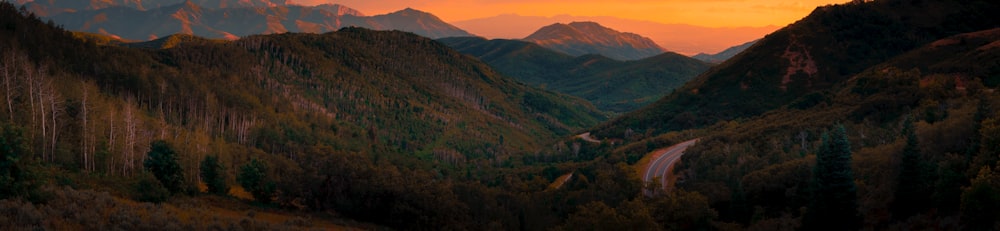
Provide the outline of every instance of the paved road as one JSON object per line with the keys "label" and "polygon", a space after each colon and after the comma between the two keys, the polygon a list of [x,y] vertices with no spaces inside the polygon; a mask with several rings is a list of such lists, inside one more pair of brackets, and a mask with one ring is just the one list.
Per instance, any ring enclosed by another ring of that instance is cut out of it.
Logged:
{"label": "paved road", "polygon": [[675,164],[679,161],[685,150],[696,143],[697,139],[693,139],[670,147],[663,151],[656,159],[652,160],[649,166],[645,171],[644,178],[644,182],[652,182],[657,177],[661,177],[660,181],[661,185],[666,186],[668,172],[674,164]]}
{"label": "paved road", "polygon": [[593,137],[590,136],[590,132],[588,132],[575,136],[584,140],[585,141],[593,143],[599,143],[602,141],[593,138]]}

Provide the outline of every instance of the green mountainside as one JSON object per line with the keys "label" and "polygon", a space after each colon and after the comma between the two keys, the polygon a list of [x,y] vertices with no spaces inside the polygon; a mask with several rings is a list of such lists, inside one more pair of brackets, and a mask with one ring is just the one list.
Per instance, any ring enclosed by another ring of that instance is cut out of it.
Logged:
{"label": "green mountainside", "polygon": [[[699,77],[674,94],[650,106],[597,127],[592,137],[611,143],[622,143],[616,147],[589,147],[580,152],[598,160],[642,166],[643,156],[655,150],[698,137],[697,144],[688,149],[672,173],[677,177],[672,195],[694,194],[696,198],[678,199],[678,203],[706,203],[712,212],[707,215],[693,211],[676,211],[708,220],[694,228],[727,230],[991,230],[1000,225],[997,194],[1000,190],[997,152],[1000,148],[1000,93],[997,88],[1000,74],[1000,34],[994,12],[1000,5],[992,2],[918,1],[876,1],[851,3],[819,8],[810,16],[761,40],[757,45]],[[545,155],[567,162],[583,162],[571,152],[551,149]],[[602,215],[578,212],[579,220],[599,220],[607,214],[627,214],[627,208],[617,207]],[[789,69],[794,70],[789,83],[781,81]],[[842,181],[832,181],[834,174]]]}
{"label": "green mountainside", "polygon": [[956,34],[988,29],[998,26],[995,16],[984,12],[998,9],[996,4],[983,1],[964,3],[953,1],[904,1],[900,0],[845,4],[817,8],[810,15],[787,27],[770,34],[742,53],[715,67],[691,81],[674,93],[634,113],[620,117],[597,128],[595,134],[605,137],[620,136],[628,129],[645,133],[649,131],[655,134],[710,125],[723,121],[752,117],[788,104],[803,97],[820,93],[870,67],[929,42]]}
{"label": "green mountainside", "polygon": [[655,101],[709,68],[708,64],[674,53],[668,52],[644,59],[632,61],[618,61],[598,55],[586,55],[575,57],[554,51],[529,42],[497,39],[491,40],[475,37],[440,38],[439,41],[454,48],[460,52],[474,56],[494,67],[498,72],[515,78],[530,85],[537,86],[587,99],[600,109],[614,113],[622,113],[632,111]]}
{"label": "green mountainside", "polygon": [[[816,159],[821,151],[821,136],[839,125],[846,127],[853,159],[851,166],[857,189],[857,228],[882,227],[901,230],[932,228],[947,230],[978,229],[995,226],[999,217],[996,208],[978,208],[976,204],[1000,203],[976,190],[999,190],[996,151],[1000,135],[997,124],[1000,119],[1000,97],[995,86],[986,87],[983,82],[996,81],[1000,50],[995,44],[1000,38],[996,28],[939,40],[866,69],[852,78],[825,91],[751,119],[720,123],[706,128],[698,145],[689,149],[676,172],[685,179],[676,187],[704,195],[722,220],[745,225],[752,229],[787,226],[802,227],[827,221],[811,221],[799,208],[814,206]],[[974,58],[976,65],[968,65],[969,58]],[[912,128],[907,128],[907,119],[912,121]],[[951,68],[952,64],[968,68]],[[850,220],[828,221],[846,223]]]}
{"label": "green mountainside", "polygon": [[[662,67],[675,56],[656,56],[649,62],[616,62],[596,55],[572,57],[515,41],[454,38],[437,41],[402,32],[382,32],[352,27],[325,34],[283,34],[251,36],[233,42],[180,36],[144,43],[132,43],[97,35],[65,31],[0,2],[0,230],[39,229],[205,230],[364,229],[449,230],[993,230],[1000,226],[1000,39],[999,3],[988,1],[888,0],[860,1],[818,8],[809,16],[773,34],[649,106],[596,126],[606,118],[586,100],[531,87],[561,73],[618,73]],[[697,138],[672,171],[671,187],[644,181],[640,175],[652,151]],[[511,79],[502,65],[523,65],[525,75]],[[541,67],[566,64],[558,73]],[[590,129],[589,136],[571,136]]]}
{"label": "green mountainside", "polygon": [[[93,35],[80,36],[41,22],[7,3],[0,3],[0,63],[4,108],[0,110],[4,174],[11,165],[15,182],[55,184],[72,188],[110,190],[112,195],[147,201],[163,201],[163,195],[198,195],[199,163],[207,156],[216,156],[223,170],[222,182],[244,185],[230,194],[254,198],[263,206],[324,214],[332,214],[402,229],[478,229],[493,220],[503,220],[504,227],[533,222],[545,228],[562,219],[556,213],[518,221],[532,200],[514,190],[492,188],[525,187],[524,192],[534,191],[520,179],[530,179],[541,169],[501,175],[499,168],[520,162],[520,156],[607,119],[585,100],[530,87],[496,73],[489,66],[432,40],[404,32],[383,32],[351,27],[325,34],[283,34],[252,36],[235,41],[215,41],[182,35],[142,44],[97,45],[97,41],[113,40]],[[159,186],[159,171],[148,171],[151,161],[177,161],[179,171],[169,187]],[[508,202],[489,202],[523,209],[507,211],[507,207],[476,208],[487,201],[475,195],[493,195]],[[33,219],[0,222],[7,227],[52,227]],[[96,213],[98,223],[126,229],[140,229]],[[24,181],[19,169],[35,169],[38,181]],[[47,217],[45,222],[79,222],[78,217]],[[7,211],[35,211],[17,204],[0,204]],[[212,198],[194,197],[194,202],[169,201],[174,207]],[[198,219],[178,225],[209,226]],[[154,153],[166,153],[172,157],[153,158]],[[2,195],[29,195],[25,190]],[[539,183],[537,192],[548,184]],[[514,175],[517,181],[503,180]]]}

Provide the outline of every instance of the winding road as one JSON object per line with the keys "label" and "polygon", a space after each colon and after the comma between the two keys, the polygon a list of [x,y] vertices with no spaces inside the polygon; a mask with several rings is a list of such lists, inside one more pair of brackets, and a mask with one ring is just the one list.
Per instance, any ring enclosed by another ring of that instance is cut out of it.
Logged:
{"label": "winding road", "polygon": [[601,141],[596,139],[591,136],[590,137],[590,132],[585,133],[575,136],[585,141],[593,143],[600,143]]}
{"label": "winding road", "polygon": [[672,146],[665,149],[654,151],[653,158],[648,165],[643,174],[643,180],[646,182],[652,182],[656,177],[660,177],[660,184],[665,187],[667,186],[669,172],[672,168],[680,159],[686,149],[695,144],[698,139],[693,139]]}

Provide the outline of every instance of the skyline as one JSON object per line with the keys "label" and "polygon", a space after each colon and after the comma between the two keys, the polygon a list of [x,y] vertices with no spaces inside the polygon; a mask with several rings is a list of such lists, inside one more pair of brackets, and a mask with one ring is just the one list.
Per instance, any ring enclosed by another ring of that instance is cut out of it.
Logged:
{"label": "skyline", "polygon": [[550,17],[562,15],[583,16],[606,16],[670,24],[686,24],[709,27],[747,27],[784,26],[805,17],[817,7],[832,4],[846,3],[846,0],[808,0],[800,1],[736,0],[685,1],[675,0],[630,0],[622,1],[588,0],[579,1],[559,0],[545,0],[537,1],[519,0],[501,1],[479,0],[466,1],[454,0],[423,0],[419,1],[393,0],[372,1],[368,0],[289,0],[293,3],[305,5],[332,4],[340,4],[358,10],[367,15],[385,14],[404,9],[408,7],[431,13],[448,22],[453,22],[490,17],[507,14]]}

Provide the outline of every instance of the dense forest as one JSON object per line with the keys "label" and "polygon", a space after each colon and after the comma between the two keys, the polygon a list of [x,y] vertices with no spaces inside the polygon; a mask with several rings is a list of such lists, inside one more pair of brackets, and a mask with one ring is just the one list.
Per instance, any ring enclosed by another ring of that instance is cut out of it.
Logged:
{"label": "dense forest", "polygon": [[[143,43],[129,43],[102,36],[66,31],[8,3],[0,2],[0,214],[0,229],[250,230],[279,229],[525,230],[987,230],[1000,229],[1000,94],[997,90],[1000,62],[1000,32],[993,14],[1000,4],[983,1],[970,2],[890,0],[821,7],[808,17],[764,39],[740,55],[708,71],[657,103],[610,121],[585,100],[528,86],[494,71],[489,65],[429,39],[402,32],[348,28],[324,34],[292,33],[250,36],[231,42],[179,35]],[[679,179],[671,190],[640,180],[640,168],[651,151],[698,137],[673,172]],[[572,136],[591,129],[600,143]],[[736,75],[742,80],[718,86]],[[694,110],[671,115],[682,106]]]}
{"label": "dense forest", "polygon": [[596,54],[573,56],[549,49],[536,44],[524,41],[498,39],[488,40],[477,37],[452,37],[437,40],[455,49],[460,52],[474,56],[485,62],[502,74],[509,76],[527,84],[584,98],[592,103],[599,109],[616,115],[633,111],[654,102],[708,69],[709,64],[672,52],[667,52],[640,60],[620,61]]}
{"label": "dense forest", "polygon": [[[937,1],[885,0],[818,7],[808,16],[766,36],[745,51],[695,78],[671,94],[646,107],[618,118],[597,128],[595,134],[606,137],[620,136],[630,129],[658,134],[670,131],[709,126],[721,121],[737,120],[754,117],[801,99],[813,98],[873,66],[926,44],[953,35],[995,28],[999,26],[995,15],[988,13],[1000,10],[1000,6],[990,1],[975,1],[967,2],[944,0]],[[994,80],[984,82],[989,86],[995,87]]]}
{"label": "dense forest", "polygon": [[[383,32],[352,28],[324,34],[281,34],[253,36],[230,42],[179,35],[142,43],[130,43],[92,34],[68,32],[8,3],[1,3],[0,26],[3,117],[3,196],[0,225],[5,228],[160,229],[294,229],[332,225],[410,229],[509,229],[542,230],[558,227],[572,229],[580,224],[565,221],[581,207],[604,213],[620,207],[625,221],[637,216],[642,227],[706,225],[712,213],[698,195],[680,194],[702,209],[687,217],[650,212],[653,203],[669,205],[656,208],[679,210],[686,205],[672,205],[678,198],[640,196],[642,184],[627,165],[597,159],[591,148],[600,146],[562,138],[607,119],[583,99],[536,89],[497,74],[489,66],[429,39],[402,32]],[[559,187],[550,186],[558,177],[573,172],[573,180]],[[572,156],[537,151],[550,148],[575,151]],[[558,164],[570,159],[584,162]],[[88,208],[101,212],[80,212]]]}

